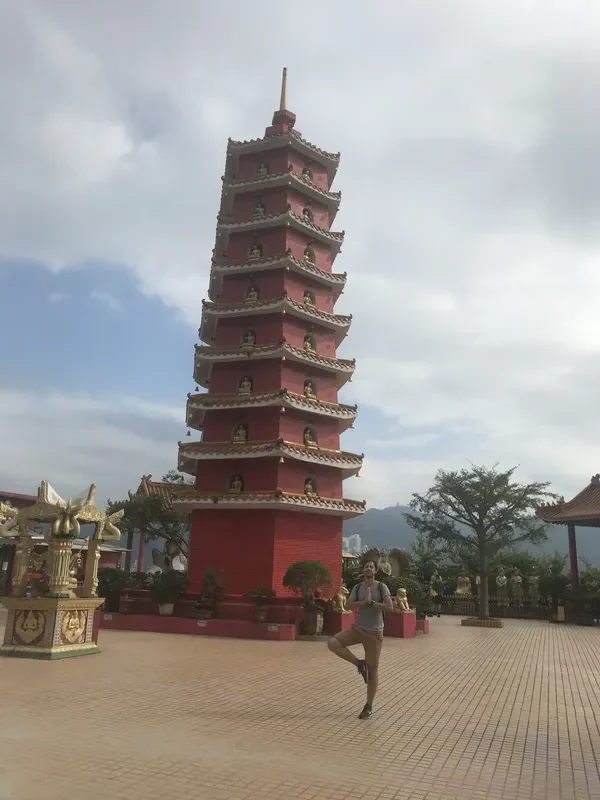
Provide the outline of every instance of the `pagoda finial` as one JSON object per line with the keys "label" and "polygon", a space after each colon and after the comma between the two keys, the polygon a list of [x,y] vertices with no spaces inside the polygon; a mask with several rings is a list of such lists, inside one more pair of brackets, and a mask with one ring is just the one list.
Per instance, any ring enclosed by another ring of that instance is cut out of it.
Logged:
{"label": "pagoda finial", "polygon": [[296,118],[295,114],[287,110],[287,67],[284,67],[282,73],[281,92],[279,109],[273,115],[272,125],[266,129],[265,134],[267,136],[288,133],[294,126]]}
{"label": "pagoda finial", "polygon": [[280,109],[278,110],[282,111],[286,110],[287,106],[287,67],[283,67],[281,88]]}

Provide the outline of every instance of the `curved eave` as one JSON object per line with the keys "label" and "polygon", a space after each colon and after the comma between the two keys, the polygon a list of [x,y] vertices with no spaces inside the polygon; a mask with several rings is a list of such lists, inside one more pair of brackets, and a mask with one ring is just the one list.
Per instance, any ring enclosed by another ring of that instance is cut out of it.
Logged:
{"label": "curved eave", "polygon": [[346,499],[336,499],[279,492],[264,493],[256,492],[252,493],[248,492],[216,494],[191,491],[185,494],[175,495],[173,501],[173,508],[180,513],[188,513],[205,508],[238,509],[248,510],[270,508],[285,508],[286,510],[337,516],[348,519],[366,512],[366,502]]}
{"label": "curved eave", "polygon": [[223,277],[228,275],[251,274],[280,269],[289,270],[324,285],[331,287],[334,301],[338,299],[345,286],[346,280],[346,273],[332,273],[324,271],[312,264],[297,259],[290,255],[280,257],[251,260],[234,263],[220,263],[214,260],[211,266],[209,296],[216,303],[218,293],[221,291]]}
{"label": "curved eave", "polygon": [[226,319],[239,318],[280,313],[289,313],[298,318],[334,331],[336,344],[338,346],[347,334],[352,320],[351,316],[336,315],[321,311],[312,306],[299,303],[288,297],[281,297],[262,301],[232,305],[221,305],[203,301],[203,309],[201,326],[199,332],[200,339],[209,345],[214,339],[217,320],[221,318]]}
{"label": "curved eave", "polygon": [[280,390],[276,392],[245,395],[213,395],[206,393],[188,395],[186,410],[186,420],[187,426],[198,430],[202,429],[205,412],[211,410],[242,410],[260,407],[274,407],[285,408],[305,414],[318,416],[338,421],[340,433],[346,430],[353,425],[357,415],[357,407],[339,404],[328,403],[312,400],[308,400],[305,396],[291,393],[286,390]]}
{"label": "curved eave", "polygon": [[312,369],[318,369],[335,374],[337,389],[341,388],[352,376],[355,369],[355,361],[322,357],[314,353],[293,347],[285,343],[262,347],[242,347],[234,349],[222,350],[196,345],[195,352],[195,360],[194,379],[201,386],[208,388],[213,363],[221,363],[244,362],[274,358],[285,359],[304,365]]}
{"label": "curved eave", "polygon": [[254,192],[258,190],[264,191],[275,188],[286,186],[306,195],[327,207],[330,215],[330,223],[335,218],[341,201],[341,192],[330,192],[320,189],[311,181],[294,171],[276,173],[245,180],[223,177],[222,208],[227,207],[226,200],[240,193]]}
{"label": "curved eave", "polygon": [[195,475],[198,462],[221,460],[232,461],[262,458],[288,458],[313,465],[339,470],[347,477],[358,474],[362,466],[363,456],[342,451],[334,451],[309,447],[294,443],[282,441],[273,441],[269,442],[249,442],[245,444],[192,442],[188,443],[179,443],[179,471]]}
{"label": "curved eave", "polygon": [[298,134],[294,133],[277,134],[257,139],[242,141],[228,139],[227,153],[237,156],[248,153],[265,152],[279,149],[288,146],[305,156],[308,160],[317,162],[326,167],[330,184],[333,180],[339,165],[340,153],[330,153],[310,143]]}
{"label": "curved eave", "polygon": [[572,525],[576,527],[600,527],[600,510],[593,511],[587,514],[580,512],[570,513],[553,506],[547,506],[536,509],[536,516],[546,523],[556,525]]}
{"label": "curved eave", "polygon": [[253,217],[245,220],[236,221],[220,218],[217,224],[217,249],[227,249],[227,238],[233,233],[238,233],[251,231],[256,232],[273,227],[290,226],[306,236],[311,240],[316,240],[332,248],[332,257],[338,254],[344,239],[344,232],[333,232],[320,227],[291,211],[284,212],[286,213]]}

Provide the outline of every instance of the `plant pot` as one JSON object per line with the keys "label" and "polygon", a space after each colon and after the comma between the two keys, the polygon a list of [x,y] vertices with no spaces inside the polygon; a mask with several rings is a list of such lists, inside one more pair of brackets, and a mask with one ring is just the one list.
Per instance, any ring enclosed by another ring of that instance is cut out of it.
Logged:
{"label": "plant pot", "polygon": [[135,599],[127,598],[121,598],[119,605],[119,613],[124,614],[129,614],[133,613],[135,603]]}
{"label": "plant pot", "polygon": [[163,603],[158,606],[159,615],[164,616],[169,616],[173,615],[175,604],[173,603]]}
{"label": "plant pot", "polygon": [[302,625],[302,631],[304,635],[316,636],[321,635],[323,631],[324,613],[323,609],[321,607],[314,605],[304,607],[304,615]]}
{"label": "plant pot", "polygon": [[268,606],[255,606],[252,617],[254,622],[265,622],[267,618]]}

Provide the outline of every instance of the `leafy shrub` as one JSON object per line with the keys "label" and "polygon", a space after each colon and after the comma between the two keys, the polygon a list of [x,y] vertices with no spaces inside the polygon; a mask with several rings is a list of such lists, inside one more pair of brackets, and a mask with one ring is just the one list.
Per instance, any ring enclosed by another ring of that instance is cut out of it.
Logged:
{"label": "leafy shrub", "polygon": [[322,562],[318,561],[305,560],[296,562],[289,566],[283,578],[283,585],[302,597],[306,604],[314,604],[314,591],[323,586],[331,586],[332,582],[332,576],[330,571]]}

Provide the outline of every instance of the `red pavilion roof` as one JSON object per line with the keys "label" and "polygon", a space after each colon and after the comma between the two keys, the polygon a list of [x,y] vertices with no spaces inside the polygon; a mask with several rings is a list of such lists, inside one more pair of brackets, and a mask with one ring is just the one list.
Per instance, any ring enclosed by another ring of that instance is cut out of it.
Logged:
{"label": "red pavilion roof", "polygon": [[536,515],[545,522],[553,524],[563,524],[587,527],[600,527],[600,474],[596,474],[591,479],[589,485],[585,488],[571,500],[567,502],[562,499],[557,503],[540,506],[536,511]]}

